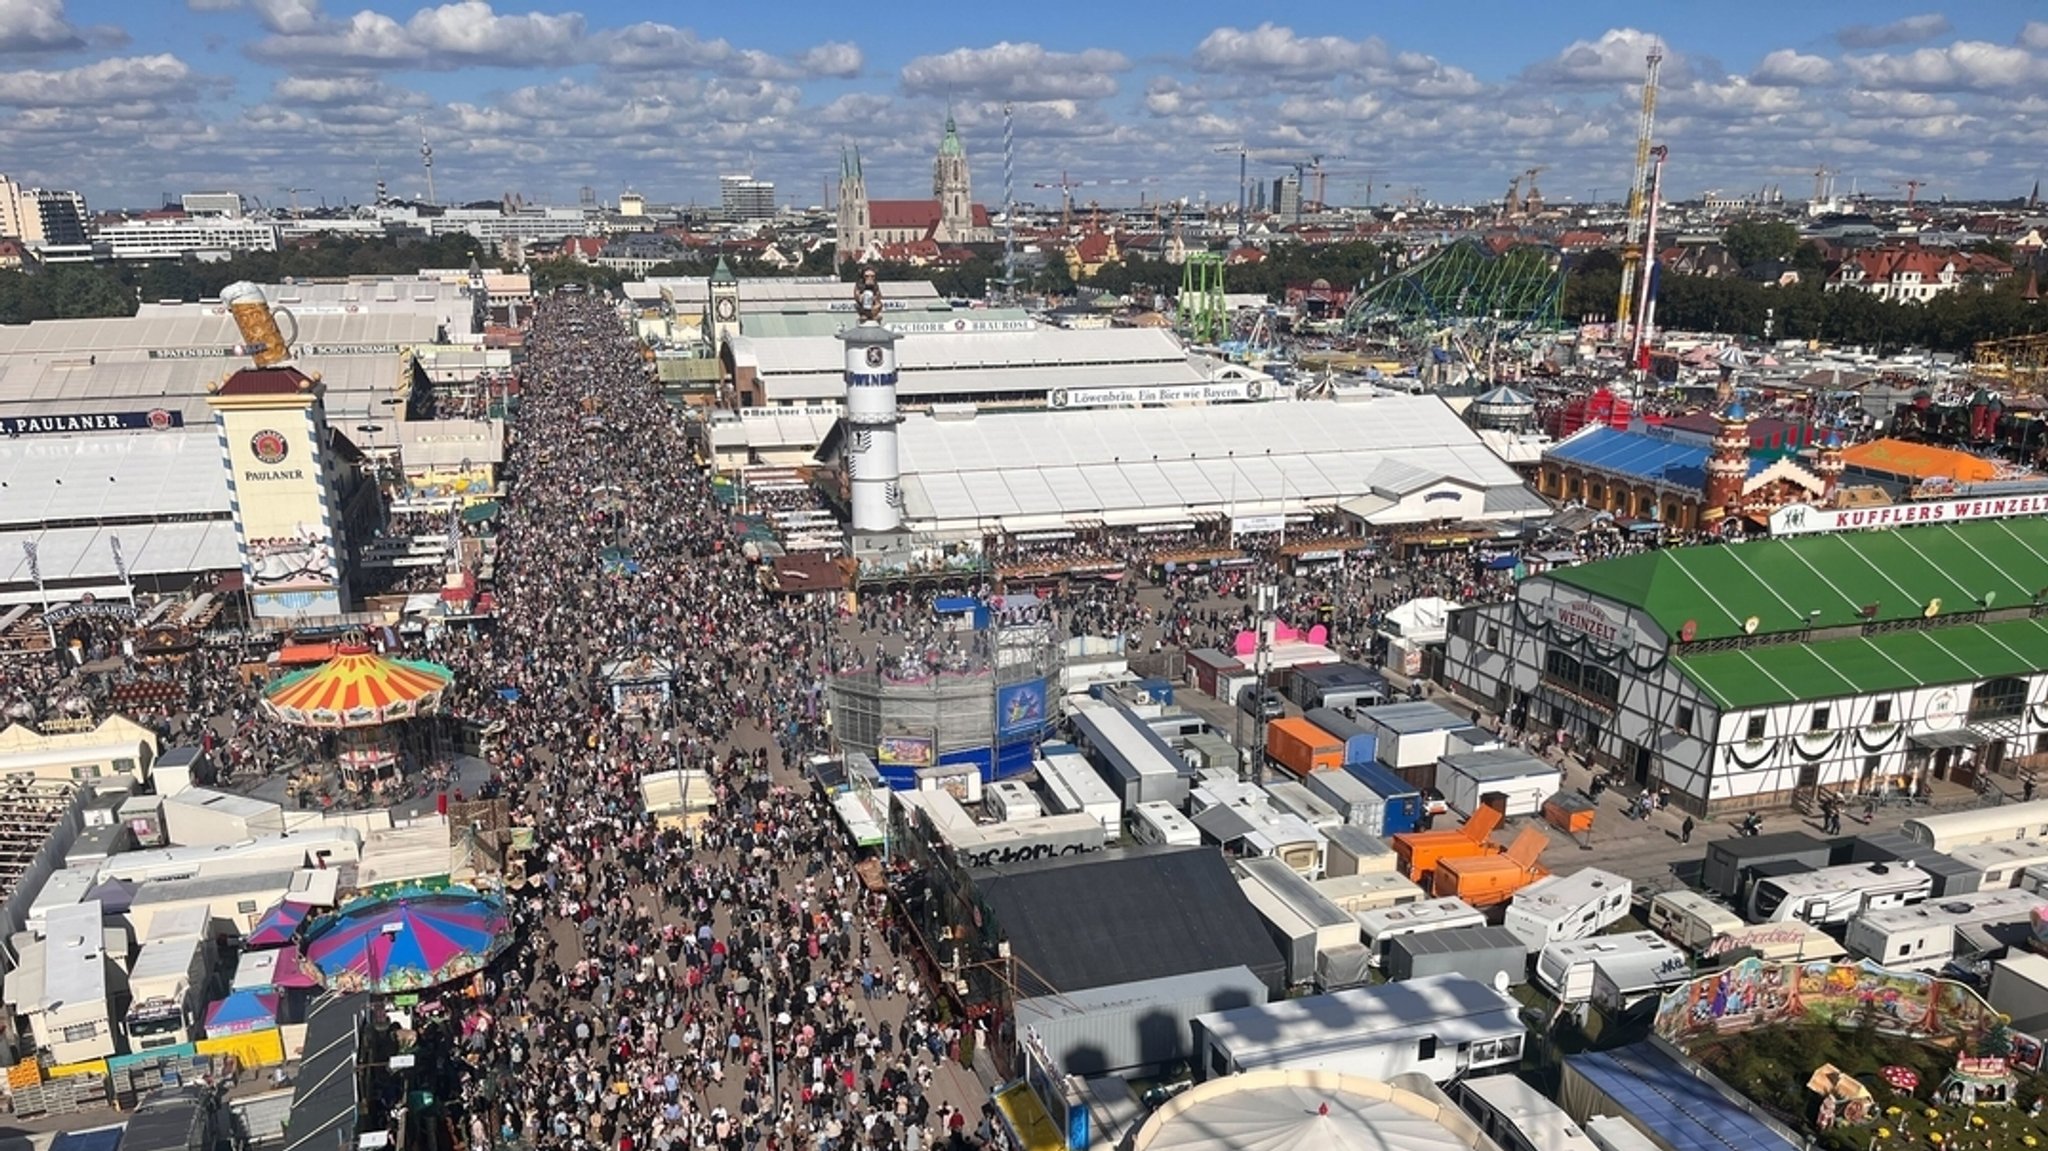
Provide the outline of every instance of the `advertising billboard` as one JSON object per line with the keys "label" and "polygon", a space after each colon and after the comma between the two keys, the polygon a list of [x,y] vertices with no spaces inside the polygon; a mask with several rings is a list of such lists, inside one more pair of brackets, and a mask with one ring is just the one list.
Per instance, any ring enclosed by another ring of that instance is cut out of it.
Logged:
{"label": "advertising billboard", "polygon": [[1046,683],[1042,678],[998,687],[996,699],[998,736],[1004,738],[1030,734],[1035,732],[1045,724],[1047,716],[1047,702]]}
{"label": "advertising billboard", "polygon": [[935,740],[932,736],[919,734],[886,734],[879,737],[876,752],[877,765],[914,768],[931,767],[935,762]]}

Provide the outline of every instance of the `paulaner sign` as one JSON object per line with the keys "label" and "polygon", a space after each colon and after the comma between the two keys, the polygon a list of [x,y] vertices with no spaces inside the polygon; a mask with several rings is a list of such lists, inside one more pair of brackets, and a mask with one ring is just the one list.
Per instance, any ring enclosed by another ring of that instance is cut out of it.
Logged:
{"label": "paulaner sign", "polygon": [[2002,497],[1919,502],[1868,508],[1822,509],[1803,504],[1786,505],[1773,513],[1769,522],[1772,535],[1795,535],[2027,516],[2048,515],[2048,493]]}
{"label": "paulaner sign", "polygon": [[0,435],[13,436],[130,430],[166,430],[183,426],[183,413],[166,409],[155,409],[142,412],[89,413],[36,416],[0,416]]}

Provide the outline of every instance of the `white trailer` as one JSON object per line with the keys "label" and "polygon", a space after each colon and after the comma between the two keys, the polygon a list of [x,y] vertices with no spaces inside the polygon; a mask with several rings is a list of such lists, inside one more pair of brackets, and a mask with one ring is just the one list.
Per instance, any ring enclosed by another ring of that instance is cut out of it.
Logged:
{"label": "white trailer", "polygon": [[196,1041],[200,1036],[204,1008],[209,999],[214,944],[208,935],[188,935],[156,939],[143,945],[129,973],[130,1005],[122,1022],[131,1054]]}
{"label": "white trailer", "polygon": [[1345,824],[1362,827],[1375,827],[1383,818],[1384,799],[1356,776],[1345,770],[1326,768],[1312,771],[1302,779],[1302,783],[1341,815]]}
{"label": "white trailer", "polygon": [[1357,723],[1376,737],[1376,755],[1379,762],[1398,770],[1426,767],[1435,762],[1448,751],[1448,736],[1451,731],[1471,726],[1471,720],[1434,702],[1415,701],[1386,704],[1359,710]]}
{"label": "white trailer", "polygon": [[1851,919],[1843,940],[1849,949],[1887,968],[1937,971],[1957,955],[1963,932],[1970,928],[2029,923],[2036,911],[2048,906],[2048,896],[2015,889],[1999,889],[1958,895],[1914,905],[1873,910]]}
{"label": "white trailer", "polygon": [[983,807],[991,819],[1003,823],[1039,818],[1047,813],[1027,785],[1017,780],[1001,780],[990,785],[983,795]]}
{"label": "white trailer", "polygon": [[1486,925],[1485,914],[1456,897],[1436,897],[1394,907],[1358,912],[1354,916],[1360,927],[1362,942],[1372,950],[1372,964],[1378,966],[1384,962],[1387,941],[1404,935]]}
{"label": "white trailer", "polygon": [[1801,921],[1820,927],[1846,923],[1857,916],[1875,910],[1925,901],[1932,893],[1932,875],[1907,861],[1893,861],[1843,865],[1759,879],[1751,886],[1744,911],[1751,922]]}
{"label": "white trailer", "polygon": [[1595,960],[1647,959],[1651,971],[1663,970],[1677,972],[1691,970],[1686,952],[1653,932],[1643,931],[1555,943],[1544,948],[1538,955],[1534,976],[1538,985],[1565,1004],[1584,1003],[1594,998]]}
{"label": "white trailer", "polygon": [[1128,829],[1132,842],[1140,845],[1195,846],[1201,843],[1200,831],[1188,818],[1172,805],[1163,801],[1151,801],[1137,804],[1129,810]]}
{"label": "white trailer", "polygon": [[1343,814],[1299,780],[1279,780],[1263,787],[1272,806],[1283,813],[1294,815],[1325,833],[1346,823]]}
{"label": "white trailer", "polygon": [[1647,921],[1650,928],[1690,951],[1701,952],[1717,939],[1744,928],[1745,922],[1731,910],[1702,893],[1680,889],[1657,894],[1650,902]]}
{"label": "white trailer", "polygon": [[1499,794],[1504,800],[1503,814],[1510,817],[1539,814],[1545,801],[1561,789],[1562,768],[1519,748],[1499,748],[1444,756],[1438,764],[1437,785],[1451,810],[1462,817],[1469,817],[1488,794]]}
{"label": "white trailer", "polygon": [[1122,836],[1123,809],[1120,799],[1078,752],[1063,744],[1064,750],[1058,751],[1048,744],[1036,766],[1039,783],[1053,811],[1062,814],[1081,813],[1091,815],[1103,824],[1106,837],[1113,842]]}
{"label": "white trailer", "polygon": [[2036,837],[1962,846],[1951,849],[1947,853],[1952,860],[1975,871],[1978,876],[1977,891],[2020,887],[2023,873],[2030,868],[2048,864],[2048,838]]}
{"label": "white trailer", "polygon": [[1384,1081],[1414,1071],[1442,1084],[1465,1074],[1519,1062],[1526,1033],[1516,1000],[1463,974],[1445,974],[1203,1014],[1191,1020],[1197,1078],[1210,1079],[1265,1069],[1327,1071]]}
{"label": "white trailer", "polygon": [[1502,924],[1521,940],[1532,954],[1551,944],[1590,936],[1628,915],[1632,902],[1633,888],[1631,880],[1600,868],[1585,868],[1572,874],[1547,876],[1513,894]]}
{"label": "white trailer", "polygon": [[2015,1026],[2030,1030],[2039,1026],[2039,1020],[2048,1016],[2048,956],[2017,950],[1993,963],[1987,999],[1993,1008],[2009,1017]]}
{"label": "white trailer", "polygon": [[1328,876],[1311,882],[1318,892],[1349,914],[1401,906],[1422,901],[1428,895],[1421,887],[1397,872],[1381,871]]}

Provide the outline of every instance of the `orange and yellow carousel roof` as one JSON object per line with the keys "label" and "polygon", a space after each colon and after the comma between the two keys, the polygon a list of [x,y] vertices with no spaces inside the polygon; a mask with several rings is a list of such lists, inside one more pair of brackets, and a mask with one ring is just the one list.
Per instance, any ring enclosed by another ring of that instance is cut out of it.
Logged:
{"label": "orange and yellow carousel roof", "polygon": [[436,711],[454,676],[450,669],[435,663],[387,658],[358,642],[339,645],[335,657],[322,665],[282,677],[264,689],[263,705],[270,714],[285,722],[301,726],[339,728],[374,726]]}

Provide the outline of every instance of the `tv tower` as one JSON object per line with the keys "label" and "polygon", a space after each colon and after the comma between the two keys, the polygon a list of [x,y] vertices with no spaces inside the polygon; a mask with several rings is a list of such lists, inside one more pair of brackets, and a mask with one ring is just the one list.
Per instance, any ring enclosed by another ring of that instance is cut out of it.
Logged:
{"label": "tv tower", "polygon": [[426,198],[429,205],[437,205],[437,200],[433,180],[433,150],[428,140],[423,124],[421,130],[420,153],[425,171],[426,187]]}

